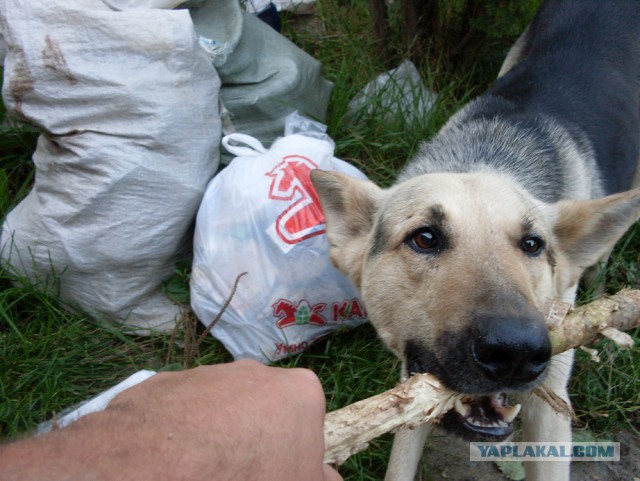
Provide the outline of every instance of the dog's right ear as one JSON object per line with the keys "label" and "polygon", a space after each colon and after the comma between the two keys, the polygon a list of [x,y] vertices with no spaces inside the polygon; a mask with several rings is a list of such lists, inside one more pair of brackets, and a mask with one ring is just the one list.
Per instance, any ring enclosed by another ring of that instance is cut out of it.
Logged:
{"label": "dog's right ear", "polygon": [[566,285],[570,285],[578,280],[585,270],[611,251],[615,244],[632,225],[637,221],[640,214],[640,187],[636,189],[596,199],[579,201],[565,200],[557,203],[558,217],[554,226],[554,232],[559,244],[559,249],[569,258],[570,274]]}
{"label": "dog's right ear", "polygon": [[356,287],[360,289],[360,284],[364,257],[367,251],[367,240],[373,227],[373,218],[384,191],[371,182],[357,179],[338,172],[314,170],[311,173],[311,180],[322,204],[327,230],[327,237],[331,246],[330,253],[334,265],[349,277]]}

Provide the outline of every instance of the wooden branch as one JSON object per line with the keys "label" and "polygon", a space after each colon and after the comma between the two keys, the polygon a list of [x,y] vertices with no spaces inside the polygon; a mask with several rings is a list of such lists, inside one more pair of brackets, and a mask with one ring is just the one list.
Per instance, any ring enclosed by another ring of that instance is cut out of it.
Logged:
{"label": "wooden branch", "polygon": [[383,434],[401,428],[409,428],[438,419],[453,407],[455,398],[462,397],[453,392],[446,390],[436,378],[429,374],[418,374],[388,391],[352,404],[327,414],[325,418],[324,432],[325,436],[325,463],[342,464],[349,457],[367,448],[369,441]]}
{"label": "wooden branch", "polygon": [[[611,338],[614,331],[626,331],[640,326],[640,290],[624,290],[612,296],[607,296],[580,307],[573,309],[559,324],[550,326],[550,335],[553,353],[557,354],[576,347],[590,344],[602,335]],[[613,339],[619,346],[628,347],[628,342],[626,345]],[[628,336],[623,334],[622,339]]]}
{"label": "wooden branch", "polygon": [[[429,374],[418,374],[388,391],[355,403],[327,414],[324,427],[325,439],[325,463],[341,464],[349,457],[367,448],[369,441],[383,434],[402,428],[414,427],[427,422],[435,422],[454,406],[455,400],[463,396],[443,387],[435,377]],[[591,343],[604,334],[626,348],[631,337],[621,332],[640,326],[640,290],[624,290],[615,295],[603,298],[572,310],[570,305],[556,301],[548,302],[544,308],[550,331],[550,336],[554,355],[579,346]]]}

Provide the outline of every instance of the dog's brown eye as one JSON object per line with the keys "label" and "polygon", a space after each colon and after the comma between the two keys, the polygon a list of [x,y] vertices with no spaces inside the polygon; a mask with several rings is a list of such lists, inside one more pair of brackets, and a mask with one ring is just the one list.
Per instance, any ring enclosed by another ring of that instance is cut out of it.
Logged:
{"label": "dog's brown eye", "polygon": [[533,257],[537,256],[541,253],[544,248],[544,240],[538,236],[534,235],[528,235],[523,238],[521,242],[521,249],[528,255]]}
{"label": "dog's brown eye", "polygon": [[426,227],[421,227],[411,233],[407,240],[410,247],[419,252],[425,253],[429,253],[439,250],[439,241],[438,237],[432,228],[424,226]]}

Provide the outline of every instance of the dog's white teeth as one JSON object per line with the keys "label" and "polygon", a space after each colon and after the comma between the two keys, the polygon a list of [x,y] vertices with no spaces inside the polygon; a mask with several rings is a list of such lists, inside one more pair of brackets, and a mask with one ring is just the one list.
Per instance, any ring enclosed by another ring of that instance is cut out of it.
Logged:
{"label": "dog's white teeth", "polygon": [[458,415],[462,417],[466,423],[470,424],[479,428],[509,428],[514,420],[518,415],[521,409],[521,405],[510,406],[506,404],[506,396],[501,397],[496,396],[492,398],[492,404],[490,408],[486,406],[464,403],[461,399],[456,399],[454,403],[454,408]]}
{"label": "dog's white teeth", "polygon": [[516,404],[516,405],[504,410],[502,414],[503,420],[508,423],[510,423],[516,418],[519,413],[521,409],[521,404]]}
{"label": "dog's white teeth", "polygon": [[477,426],[486,426],[487,424],[487,423],[481,420],[473,418],[469,418],[468,421],[471,424]]}
{"label": "dog's white teeth", "polygon": [[468,409],[460,399],[456,399],[455,402],[454,406],[457,413],[464,417],[466,417],[468,412]]}
{"label": "dog's white teeth", "polygon": [[499,427],[503,428],[509,426],[509,423],[504,422],[500,420],[496,420],[492,421],[484,420],[474,418],[470,418],[466,420],[471,424],[475,426],[482,427]]}

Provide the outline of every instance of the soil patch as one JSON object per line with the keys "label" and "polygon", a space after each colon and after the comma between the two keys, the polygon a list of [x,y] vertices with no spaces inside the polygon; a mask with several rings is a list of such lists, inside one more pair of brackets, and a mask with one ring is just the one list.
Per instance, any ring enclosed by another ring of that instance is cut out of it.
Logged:
{"label": "soil patch", "polygon": [[[428,474],[422,477],[424,481],[512,481],[509,477],[505,476],[493,462],[469,462],[469,447],[468,442],[441,432],[435,432],[428,440],[425,456]],[[620,442],[621,458],[619,462],[573,462],[571,472],[571,481],[640,481],[640,438],[632,432],[623,431],[614,436],[614,441]]]}

